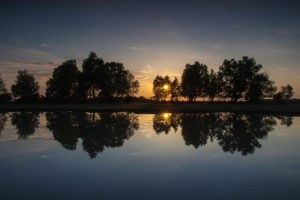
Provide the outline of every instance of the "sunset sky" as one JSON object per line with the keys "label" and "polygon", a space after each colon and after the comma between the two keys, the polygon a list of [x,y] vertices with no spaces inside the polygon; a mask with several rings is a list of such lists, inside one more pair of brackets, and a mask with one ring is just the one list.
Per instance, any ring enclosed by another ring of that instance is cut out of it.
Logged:
{"label": "sunset sky", "polygon": [[172,78],[176,76],[181,80],[181,74],[186,64],[198,61],[205,64],[210,68],[217,70],[225,58],[234,58],[239,59],[243,56],[254,57],[258,63],[263,65],[263,70],[269,73],[271,79],[275,81],[277,86],[290,84],[295,88],[296,97],[300,99],[300,1],[261,1],[227,1],[223,0],[175,1],[152,0],[126,1],[88,1],[65,1],[61,0],[19,1],[9,0],[11,1],[0,1],[0,73],[6,84],[7,88],[13,83],[18,70],[25,69],[34,74],[41,87],[41,93],[45,92],[45,82],[52,73],[53,69],[67,59],[76,59],[79,69],[81,69],[82,60],[87,57],[90,51],[94,51],[106,61],[113,61],[122,62],[126,68],[130,70],[140,82],[140,95],[148,97],[152,96],[152,81],[157,74],[168,75]]}

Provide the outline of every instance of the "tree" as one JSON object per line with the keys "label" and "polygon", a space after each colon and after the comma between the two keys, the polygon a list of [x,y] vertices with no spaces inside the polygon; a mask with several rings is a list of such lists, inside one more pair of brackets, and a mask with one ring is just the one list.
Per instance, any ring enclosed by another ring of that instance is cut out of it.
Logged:
{"label": "tree", "polygon": [[11,100],[11,96],[7,91],[5,84],[2,78],[1,77],[1,73],[0,75],[0,103],[7,103]]}
{"label": "tree", "polygon": [[252,103],[256,103],[260,101],[265,97],[272,97],[276,91],[276,87],[274,86],[274,82],[269,80],[269,78],[267,74],[265,73],[259,73],[261,74],[256,74],[251,80],[249,84],[249,87],[247,92],[245,98],[247,101]]}
{"label": "tree", "polygon": [[244,56],[241,60],[237,61],[234,59],[229,60],[225,59],[222,65],[219,69],[220,76],[222,80],[223,84],[224,96],[225,98],[229,98],[233,101],[236,102],[241,98],[242,98],[245,93],[247,90],[249,82],[259,71],[262,67],[261,65],[257,65],[255,59]]}
{"label": "tree", "polygon": [[170,94],[171,92],[171,101],[178,101],[180,94],[181,96],[181,91],[179,83],[177,77],[175,77],[173,81],[171,83]]}
{"label": "tree", "polygon": [[211,101],[213,101],[216,96],[218,96],[218,95],[220,91],[220,86],[219,81],[217,75],[214,71],[214,70],[211,69],[209,76],[209,81],[207,94]]}
{"label": "tree", "polygon": [[39,95],[39,87],[38,82],[36,82],[34,77],[33,75],[28,73],[27,70],[21,70],[23,71],[18,71],[17,79],[13,85],[11,86],[11,90],[13,94],[14,97],[19,101],[24,102],[28,102],[35,101],[38,99]]}
{"label": "tree", "polygon": [[122,63],[110,62],[106,62],[103,68],[99,68],[96,72],[96,74],[102,75],[97,77],[103,77],[97,79],[97,85],[100,89],[100,91],[99,96],[103,98],[107,101],[111,101],[113,98],[120,97],[127,97],[131,95],[133,95],[137,93],[139,88],[139,82],[136,80],[134,80],[134,75],[127,70],[126,71]]}
{"label": "tree", "polygon": [[191,102],[195,101],[197,97],[202,97],[206,96],[207,92],[207,88],[209,80],[207,66],[196,61],[193,65],[189,64],[186,65],[182,75],[182,94],[185,98],[186,96],[190,102]]}
{"label": "tree", "polygon": [[289,98],[293,97],[294,93],[293,88],[292,86],[288,84],[287,86],[283,86],[282,85],[281,90],[283,94],[283,98],[286,100],[291,99]]}
{"label": "tree", "polygon": [[138,93],[139,89],[139,82],[138,80],[134,80],[134,78],[135,78],[133,74],[128,71],[126,79],[126,82],[125,95],[130,96],[136,95]]}
{"label": "tree", "polygon": [[86,100],[90,100],[95,98],[99,93],[104,86],[104,82],[106,73],[105,74],[104,67],[104,63],[105,64],[103,59],[98,57],[95,52],[90,52],[89,57],[83,60],[82,68],[82,72],[80,78],[80,85],[82,90],[81,95],[85,95],[84,99]]}
{"label": "tree", "polygon": [[279,92],[273,95],[273,100],[278,103],[283,103],[284,101],[283,97],[283,93],[281,92]]}
{"label": "tree", "polygon": [[273,96],[274,101],[279,102],[277,103],[282,103],[287,100],[291,98],[294,94],[293,88],[292,86],[288,84],[287,86],[283,86],[281,87],[281,91],[280,91],[274,95]]}
{"label": "tree", "polygon": [[70,102],[75,98],[77,94],[78,78],[79,72],[75,60],[68,60],[64,62],[61,65],[54,69],[52,76],[46,83],[47,86],[46,93],[47,98],[60,102]]}
{"label": "tree", "polygon": [[168,76],[163,77],[159,75],[157,75],[153,82],[153,88],[154,98],[159,101],[164,100],[169,96],[170,92],[170,86],[171,82]]}

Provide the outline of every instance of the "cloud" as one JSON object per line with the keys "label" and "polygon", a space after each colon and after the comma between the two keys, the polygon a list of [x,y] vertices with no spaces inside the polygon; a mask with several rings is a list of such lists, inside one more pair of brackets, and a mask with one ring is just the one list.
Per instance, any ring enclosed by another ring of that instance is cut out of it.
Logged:
{"label": "cloud", "polygon": [[40,46],[43,47],[48,47],[48,44],[44,43],[41,43]]}
{"label": "cloud", "polygon": [[28,72],[33,74],[41,87],[40,86],[40,90],[41,94],[43,94],[45,90],[45,81],[49,78],[53,71],[53,68],[59,65],[63,60],[60,58],[44,51],[28,48],[23,48],[10,46],[0,45],[0,71],[8,89],[14,82],[18,70],[22,70],[24,69],[28,70]]}
{"label": "cloud", "polygon": [[150,81],[150,80],[152,81],[153,80],[155,75],[154,70],[150,64],[148,64],[140,70],[136,76],[137,79],[140,80],[144,80],[148,81],[146,80]]}
{"label": "cloud", "polygon": [[140,50],[140,48],[139,47],[131,46],[130,49],[133,50]]}

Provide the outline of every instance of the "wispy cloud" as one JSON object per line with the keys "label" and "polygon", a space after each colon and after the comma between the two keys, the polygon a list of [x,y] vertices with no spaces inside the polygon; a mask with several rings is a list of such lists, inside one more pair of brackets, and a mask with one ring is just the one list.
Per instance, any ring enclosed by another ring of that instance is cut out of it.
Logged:
{"label": "wispy cloud", "polygon": [[44,43],[41,43],[40,46],[43,47],[48,47],[48,44]]}
{"label": "wispy cloud", "polygon": [[34,75],[36,79],[39,83],[41,87],[41,93],[45,92],[45,83],[52,73],[54,67],[55,67],[64,60],[58,57],[48,53],[44,51],[28,48],[23,48],[10,46],[0,45],[0,72],[2,76],[5,81],[7,87],[9,88],[12,83],[13,85],[18,70],[26,69],[27,70]]}
{"label": "wispy cloud", "polygon": [[155,75],[153,67],[149,64],[148,64],[140,70],[136,76],[137,79],[140,80],[144,80],[148,81],[150,80],[152,81]]}
{"label": "wispy cloud", "polygon": [[141,48],[135,46],[131,46],[130,49],[133,50],[140,50]]}

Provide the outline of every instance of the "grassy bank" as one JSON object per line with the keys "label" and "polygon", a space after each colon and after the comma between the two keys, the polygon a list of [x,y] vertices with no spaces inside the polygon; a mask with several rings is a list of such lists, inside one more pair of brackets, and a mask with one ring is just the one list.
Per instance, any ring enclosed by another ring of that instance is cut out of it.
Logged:
{"label": "grassy bank", "polygon": [[140,113],[146,113],[169,112],[248,112],[271,113],[275,113],[300,114],[300,103],[291,103],[281,104],[267,103],[255,105],[243,104],[217,103],[209,104],[211,103],[197,103],[193,104],[181,103],[173,103],[175,104],[167,103],[160,104],[150,103],[130,103],[126,104],[0,104],[0,111],[65,111],[69,110],[76,111],[124,111]]}

